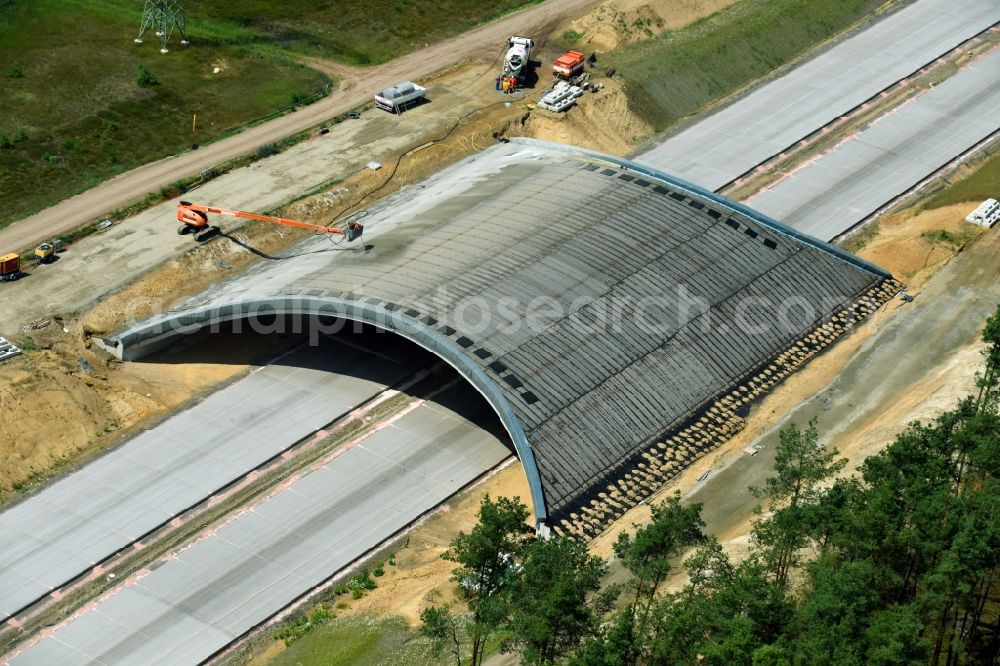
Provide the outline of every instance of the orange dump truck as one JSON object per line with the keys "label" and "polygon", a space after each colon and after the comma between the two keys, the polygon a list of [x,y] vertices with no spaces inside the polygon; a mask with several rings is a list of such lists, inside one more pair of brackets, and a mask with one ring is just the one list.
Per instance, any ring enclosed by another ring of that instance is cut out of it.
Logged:
{"label": "orange dump truck", "polygon": [[553,75],[560,78],[569,79],[582,73],[584,69],[585,57],[583,53],[573,50],[569,50],[563,55],[556,59],[553,66]]}
{"label": "orange dump truck", "polygon": [[0,282],[4,282],[17,280],[22,276],[19,255],[15,253],[0,256]]}

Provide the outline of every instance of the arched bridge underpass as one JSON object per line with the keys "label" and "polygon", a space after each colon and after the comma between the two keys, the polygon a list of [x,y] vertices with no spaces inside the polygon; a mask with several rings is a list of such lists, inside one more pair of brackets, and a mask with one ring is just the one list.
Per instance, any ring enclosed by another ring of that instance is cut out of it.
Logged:
{"label": "arched bridge underpass", "polygon": [[298,314],[361,321],[407,337],[446,360],[488,400],[510,434],[527,475],[538,522],[570,534],[587,537],[651,493],[693,459],[741,429],[739,410],[896,293],[900,287],[888,273],[831,245],[803,235],[744,206],[667,175],[615,158],[524,139],[493,147],[375,205],[366,217],[366,245],[346,249],[318,236],[300,243],[287,261],[259,263],[247,273],[214,285],[182,306],[103,341],[120,359],[137,359],[182,335],[219,322],[264,316]]}

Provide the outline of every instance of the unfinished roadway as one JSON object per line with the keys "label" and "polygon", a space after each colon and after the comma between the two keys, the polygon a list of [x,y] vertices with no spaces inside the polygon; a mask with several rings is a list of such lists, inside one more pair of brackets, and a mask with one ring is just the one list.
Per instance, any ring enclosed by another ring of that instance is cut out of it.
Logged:
{"label": "unfinished roadway", "polygon": [[[297,258],[226,281],[165,315],[107,342],[123,358],[139,356],[197,328],[229,319],[294,313],[355,319],[397,332],[444,359],[484,396],[510,435],[529,480],[537,520],[584,537],[628,509],[705,450],[721,443],[742,425],[735,412],[876,308],[899,288],[878,268],[699,188],[620,160],[524,140],[494,147],[376,205],[366,218],[366,245],[353,252],[322,252],[331,241],[318,237],[300,244]],[[183,663],[207,658],[356,557],[510,454],[479,427],[456,425],[460,438],[437,419],[414,415],[376,433],[369,442],[344,454],[123,587],[10,659],[11,664],[90,661],[101,663]],[[573,181],[580,200],[566,216],[568,194],[555,190]],[[379,489],[358,505],[362,487]],[[270,515],[272,503],[297,507]],[[322,476],[351,482],[344,490]]]}
{"label": "unfinished roadway", "polygon": [[207,398],[47,488],[43,492],[0,513],[0,622],[6,621],[78,577],[88,574],[95,565],[137,542],[305,438],[330,425],[430,363],[429,357],[415,355],[413,348],[390,336],[364,337],[366,349],[324,339],[319,346],[296,350]]}
{"label": "unfinished roadway", "polygon": [[921,95],[892,110],[862,131],[848,137],[833,150],[810,161],[773,186],[746,200],[750,205],[807,233],[825,237],[839,236],[922,182],[962,154],[997,134],[1000,126],[1000,48],[966,66],[955,75]]}
{"label": "unfinished roadway", "polygon": [[[896,16],[909,12],[914,11],[918,8],[926,6],[929,4],[929,0],[924,0],[921,2],[916,3],[912,6],[899,12]],[[913,62],[919,64],[933,58],[935,56],[931,53],[924,53],[923,56],[928,56],[923,60],[919,59],[922,57],[914,57]],[[108,631],[123,631],[127,630],[122,626],[113,624],[108,627]],[[971,27],[965,25],[957,26],[957,28],[964,34],[971,30]],[[910,37],[914,39],[919,40],[923,31],[918,31],[914,34],[910,34]],[[868,54],[869,58],[877,60],[880,55],[876,52]],[[778,121],[772,124],[779,127],[784,121],[783,119],[776,119]],[[735,168],[734,166],[731,180],[739,175],[739,173],[735,173]],[[22,658],[26,658],[35,651],[34,650],[25,653]],[[238,173],[231,176],[233,178],[239,178],[240,174]],[[59,641],[56,637],[51,639],[46,639],[46,641],[55,640]],[[797,94],[793,91],[788,94],[792,95]],[[30,663],[43,663],[41,662],[34,661]],[[276,609],[281,606],[272,606]],[[271,603],[277,603],[276,599]],[[828,54],[824,54],[821,58],[826,56]],[[945,39],[942,43],[948,42]],[[836,196],[835,191],[832,196]],[[951,5],[955,5],[955,3],[950,3]],[[972,4],[967,6],[971,8]],[[977,6],[982,7],[982,5],[978,5]],[[170,216],[168,214],[164,216]]]}
{"label": "unfinished roadway", "polygon": [[331,576],[408,525],[512,454],[491,432],[486,407],[469,402],[462,388],[453,388],[417,404],[413,409],[287,484],[279,492],[251,506],[170,557],[141,572],[48,636],[8,659],[12,666],[27,664],[199,664]]}
{"label": "unfinished roadway", "polygon": [[[735,100],[640,154],[637,160],[717,191],[771,158],[795,146],[803,138],[867,102],[965,42],[1000,22],[1000,6],[993,0],[919,0],[847,38],[768,83]],[[827,240],[838,235],[820,227],[809,232]]]}

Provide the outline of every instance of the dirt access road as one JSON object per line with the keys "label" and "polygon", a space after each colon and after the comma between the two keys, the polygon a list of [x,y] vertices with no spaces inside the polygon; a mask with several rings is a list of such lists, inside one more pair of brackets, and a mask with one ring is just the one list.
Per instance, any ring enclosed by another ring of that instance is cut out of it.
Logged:
{"label": "dirt access road", "polygon": [[[459,117],[501,97],[493,91],[491,72],[481,64],[458,67],[454,72],[427,82],[432,102],[397,117],[374,108],[364,112],[359,119],[333,124],[326,135],[312,137],[280,153],[220,176],[190,192],[187,197],[206,204],[259,211],[274,209],[321,185],[339,181],[339,186],[330,186],[315,203],[307,200],[287,211],[288,216],[321,224],[330,223],[335,213],[387,181],[393,170],[386,168],[373,174],[363,167],[372,159],[387,164],[414,146],[443,135]],[[101,233],[82,239],[59,257],[58,263],[33,268],[27,278],[0,290],[0,335],[17,335],[24,324],[39,318],[80,313],[99,300],[120,289],[154,267],[176,259],[198,245],[188,236],[176,235],[176,200],[156,204]],[[209,244],[199,256],[196,273],[187,273],[180,264],[163,278],[169,282],[186,275],[193,286],[225,277],[227,269],[223,266],[238,263],[261,248],[262,237],[238,232],[234,239]],[[161,311],[189,291],[179,284],[180,291],[159,302],[170,289],[144,293],[140,289],[113,301],[114,307],[138,317]],[[466,145],[458,141],[469,132],[492,132],[493,127],[477,114],[477,120],[459,129],[435,150],[421,153],[423,161],[444,162],[465,154]],[[393,177],[388,190],[414,181],[423,171],[408,166]],[[296,232],[274,226],[272,233],[294,239]],[[217,220],[229,233],[239,226],[238,221]],[[276,256],[257,255],[266,261],[279,261],[287,255],[279,251]],[[99,324],[88,318],[95,331],[104,331],[108,321]],[[481,141],[493,142],[487,133]]]}
{"label": "dirt access road", "polygon": [[98,186],[0,230],[0,246],[4,251],[28,248],[41,241],[63,234],[178,180],[195,175],[210,167],[252,152],[262,145],[279,141],[296,133],[306,130],[369,101],[373,93],[404,80],[421,78],[468,58],[480,57],[485,53],[496,53],[499,59],[504,41],[512,34],[529,34],[542,39],[561,22],[579,17],[599,4],[601,0],[546,0],[543,4],[529,8],[379,66],[368,68],[355,68],[340,66],[321,68],[342,78],[341,86],[330,95],[316,103],[228,138],[179,155],[148,164],[118,176]]}

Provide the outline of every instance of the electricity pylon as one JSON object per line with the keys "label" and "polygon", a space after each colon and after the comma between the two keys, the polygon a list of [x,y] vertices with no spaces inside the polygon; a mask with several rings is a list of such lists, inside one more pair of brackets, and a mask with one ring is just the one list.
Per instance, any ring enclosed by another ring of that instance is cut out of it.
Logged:
{"label": "electricity pylon", "polygon": [[161,42],[161,53],[168,53],[168,43],[175,27],[182,37],[181,44],[189,44],[185,30],[185,14],[181,0],[145,0],[141,25],[138,36],[134,41],[139,44],[143,43],[143,36],[148,29],[152,28]]}

